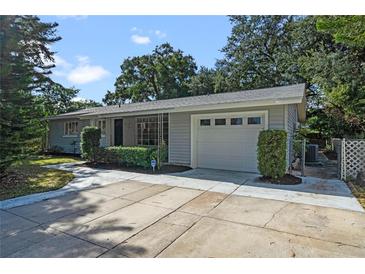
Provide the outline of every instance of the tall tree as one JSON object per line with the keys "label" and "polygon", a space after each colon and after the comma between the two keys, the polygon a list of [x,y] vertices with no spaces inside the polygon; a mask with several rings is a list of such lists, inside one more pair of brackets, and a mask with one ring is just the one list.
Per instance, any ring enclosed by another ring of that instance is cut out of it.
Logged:
{"label": "tall tree", "polygon": [[83,109],[97,107],[101,107],[102,105],[102,104],[93,100],[87,99],[83,99],[79,100],[71,100],[71,103],[65,112],[69,112]]}
{"label": "tall tree", "polygon": [[26,154],[30,148],[30,144],[34,143],[41,135],[42,128],[39,119],[42,115],[42,108],[37,102],[36,93],[41,91],[45,85],[49,85],[51,81],[48,76],[51,72],[50,69],[55,65],[49,65],[53,60],[53,53],[48,46],[61,39],[56,33],[57,23],[42,23],[37,16],[0,16],[0,78],[1,82],[0,89],[0,169],[2,170],[8,166],[14,159],[19,158]]}
{"label": "tall tree", "polygon": [[356,16],[320,16],[317,21],[317,28],[319,31],[326,32],[332,34],[336,42],[345,44],[349,46],[356,47],[365,48],[365,16],[358,15]]}
{"label": "tall tree", "polygon": [[195,75],[196,67],[195,61],[190,55],[186,55],[180,50],[175,50],[170,44],[166,43],[155,48],[151,54],[135,57],[131,57],[124,60],[121,66],[121,75],[116,79],[114,92],[108,91],[103,100],[103,103],[110,104],[147,101],[157,99],[164,99],[189,96],[188,84],[192,76]]}
{"label": "tall tree", "polygon": [[97,107],[102,106],[102,104],[95,101],[86,99],[82,99],[78,100],[77,97],[79,90],[73,87],[69,88],[66,88],[61,85],[57,83],[53,83],[42,88],[42,92],[37,95],[38,103],[43,106],[43,110],[44,116],[51,116],[82,109],[86,108]]}
{"label": "tall tree", "polygon": [[[340,137],[347,135],[352,136],[364,131],[362,101],[364,97],[364,48],[359,47],[358,43],[354,46],[337,43],[334,36],[343,30],[340,27],[337,31],[332,27],[329,32],[330,21],[344,21],[336,17],[325,17],[327,30],[325,32],[323,24],[321,30],[316,29],[322,25],[317,20],[324,20],[323,17],[309,16],[304,17],[294,16],[234,16],[230,18],[233,25],[231,36],[223,50],[226,57],[218,62],[218,66],[226,72],[230,86],[236,89],[257,88],[275,86],[303,82],[307,84],[308,91],[309,123],[312,128],[318,131],[326,129],[325,137],[333,136]],[[356,31],[353,36],[347,36],[346,41],[358,41],[360,31]]]}
{"label": "tall tree", "polygon": [[337,16],[315,17],[311,16],[304,19],[298,26],[298,34],[304,29],[315,28],[317,32],[315,35],[321,38],[317,43],[318,47],[313,47],[304,54],[298,58],[298,62],[301,66],[301,75],[319,91],[320,105],[309,112],[317,115],[309,115],[308,124],[319,132],[323,133],[324,137],[365,137],[365,68],[363,65],[365,61],[365,43],[361,47],[359,41],[359,30],[347,34],[345,38],[337,34],[343,32],[343,26],[339,22],[355,21],[347,16]]}
{"label": "tall tree", "polygon": [[196,95],[201,95],[231,91],[227,78],[223,71],[218,69],[211,69],[204,67],[202,67],[198,70],[197,74],[192,77],[190,82],[188,85],[190,94],[195,96]]}
{"label": "tall tree", "polygon": [[53,83],[42,88],[42,92],[38,96],[38,102],[43,105],[43,110],[44,116],[51,116],[61,114],[66,112],[71,111],[71,106],[73,102],[72,100],[77,96],[79,90],[72,88],[66,88],[59,84]]}
{"label": "tall tree", "polygon": [[230,20],[233,26],[231,34],[226,45],[221,51],[225,54],[223,59],[218,62],[218,66],[227,72],[229,82],[235,90],[277,86],[301,82],[304,82],[299,73],[299,69],[296,60],[296,52],[297,48],[294,43],[292,28],[295,21],[301,19],[293,16],[231,16]]}

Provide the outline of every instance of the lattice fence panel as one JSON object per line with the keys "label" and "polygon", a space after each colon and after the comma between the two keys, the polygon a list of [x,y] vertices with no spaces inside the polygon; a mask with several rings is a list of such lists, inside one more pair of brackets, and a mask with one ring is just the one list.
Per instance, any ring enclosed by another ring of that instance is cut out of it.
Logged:
{"label": "lattice fence panel", "polygon": [[358,172],[363,171],[365,172],[365,139],[363,140],[344,140],[342,145],[344,146],[343,153],[344,153],[342,161],[344,165],[344,177],[346,178],[350,176],[354,178],[356,178]]}

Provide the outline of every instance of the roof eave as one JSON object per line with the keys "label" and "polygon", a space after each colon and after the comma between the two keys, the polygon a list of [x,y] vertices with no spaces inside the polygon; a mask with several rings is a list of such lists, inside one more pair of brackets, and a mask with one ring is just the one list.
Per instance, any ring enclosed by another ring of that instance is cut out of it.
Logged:
{"label": "roof eave", "polygon": [[300,96],[295,96],[297,97],[293,97],[282,99],[257,100],[233,103],[223,103],[208,105],[190,106],[184,107],[168,108],[164,108],[152,110],[133,111],[127,112],[114,112],[101,114],[97,114],[93,113],[81,115],[80,118],[104,118],[120,116],[134,116],[139,115],[154,114],[164,112],[172,113],[181,112],[188,112],[205,110],[228,109],[248,107],[256,107],[276,105],[295,104],[300,104],[304,98]]}

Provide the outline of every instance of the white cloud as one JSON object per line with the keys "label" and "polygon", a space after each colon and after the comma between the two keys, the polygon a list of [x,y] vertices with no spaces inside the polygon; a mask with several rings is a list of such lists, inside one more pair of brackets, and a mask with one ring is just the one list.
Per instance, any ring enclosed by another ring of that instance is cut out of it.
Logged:
{"label": "white cloud", "polygon": [[56,68],[68,69],[72,67],[72,65],[64,59],[58,55],[55,55],[54,58],[54,63],[56,66]]}
{"label": "white cloud", "polygon": [[135,34],[131,36],[131,39],[134,43],[139,44],[149,44],[151,41],[150,37],[146,36],[144,36]]}
{"label": "white cloud", "polygon": [[129,30],[132,32],[141,32],[142,30],[141,29],[134,26],[135,27],[133,27]]}
{"label": "white cloud", "polygon": [[97,81],[102,79],[106,76],[109,75],[109,72],[101,66],[97,65],[84,64],[80,63],[76,68],[72,69],[68,75],[67,76],[68,81],[75,84],[83,84],[92,82]]}
{"label": "white cloud", "polygon": [[160,30],[155,30],[154,32],[157,37],[159,38],[163,38],[167,36],[168,35]]}
{"label": "white cloud", "polygon": [[59,55],[55,55],[54,58],[54,62],[49,62],[49,64],[55,64],[56,67],[53,69],[52,73],[56,76],[60,77],[64,77],[67,76],[67,71],[72,68],[72,64],[68,62],[60,56]]}
{"label": "white cloud", "polygon": [[80,55],[76,56],[77,64],[72,64],[67,61],[58,55],[54,56],[56,68],[53,70],[53,74],[59,77],[63,77],[73,84],[83,84],[92,82],[97,81],[102,79],[110,74],[106,69],[99,65],[92,65],[91,61],[89,56]]}
{"label": "white cloud", "polygon": [[77,97],[71,99],[71,101],[78,102],[83,102],[88,100],[88,99],[81,97],[77,96]]}
{"label": "white cloud", "polygon": [[86,15],[61,15],[56,17],[58,17],[58,18],[63,20],[68,19],[80,20],[84,20],[88,18],[88,16]]}
{"label": "white cloud", "polygon": [[87,56],[77,55],[79,56],[76,56],[77,59],[79,63],[86,64],[90,62],[90,58]]}

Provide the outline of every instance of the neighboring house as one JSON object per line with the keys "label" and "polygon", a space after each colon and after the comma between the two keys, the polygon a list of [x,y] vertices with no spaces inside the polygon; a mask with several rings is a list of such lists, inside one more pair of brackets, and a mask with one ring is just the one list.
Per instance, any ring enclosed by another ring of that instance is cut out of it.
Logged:
{"label": "neighboring house", "polygon": [[305,121],[305,84],[294,85],[262,89],[188,97],[164,100],[92,108],[64,114],[49,118],[49,130],[48,147],[58,146],[68,153],[74,153],[73,141],[77,142],[77,152],[79,152],[80,133],[83,127],[89,125],[98,126],[102,131],[101,146],[134,146],[157,145],[159,135],[168,144],[168,163],[197,167],[254,172],[257,172],[257,140],[260,131],[264,129],[285,129],[288,133],[288,145],[287,164],[291,163],[293,133],[298,123]]}

